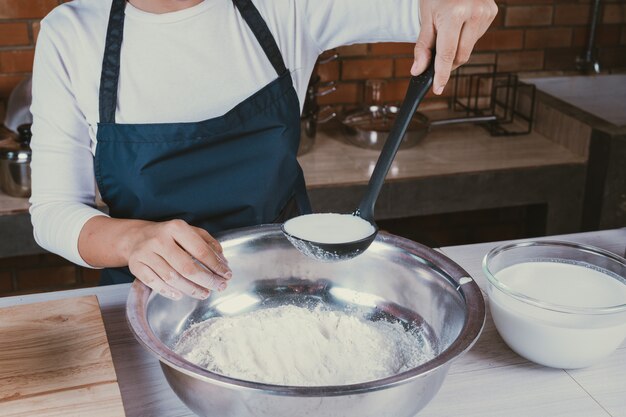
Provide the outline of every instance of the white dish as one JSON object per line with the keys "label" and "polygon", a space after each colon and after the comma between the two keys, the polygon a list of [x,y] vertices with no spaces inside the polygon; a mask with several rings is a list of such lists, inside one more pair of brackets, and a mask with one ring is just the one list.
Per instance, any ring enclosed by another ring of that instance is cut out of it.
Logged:
{"label": "white dish", "polygon": [[570,369],[590,366],[613,352],[626,339],[626,260],[609,252],[593,247],[563,242],[532,241],[507,245],[493,249],[484,259],[483,267],[489,283],[488,296],[494,322],[502,338],[515,352],[532,361],[550,367]]}

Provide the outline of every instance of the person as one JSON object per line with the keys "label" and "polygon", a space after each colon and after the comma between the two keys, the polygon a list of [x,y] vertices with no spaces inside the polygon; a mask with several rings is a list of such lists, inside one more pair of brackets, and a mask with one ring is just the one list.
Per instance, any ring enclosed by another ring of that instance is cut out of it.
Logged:
{"label": "person", "polygon": [[[498,11],[491,0],[76,0],[57,7],[41,23],[33,73],[32,204],[30,209],[36,241],[45,248],[85,267],[103,268],[102,284],[129,282],[135,277],[163,295],[177,300],[186,295],[205,300],[213,290],[223,290],[233,275],[220,245],[211,235],[226,229],[281,221],[310,210],[302,172],[296,158],[299,139],[299,116],[310,75],[320,52],[343,45],[364,42],[417,40],[412,75],[424,72],[436,48],[434,93],[440,95],[453,69],[467,61],[477,39],[483,35]],[[94,208],[97,188],[110,211],[108,216]]]}

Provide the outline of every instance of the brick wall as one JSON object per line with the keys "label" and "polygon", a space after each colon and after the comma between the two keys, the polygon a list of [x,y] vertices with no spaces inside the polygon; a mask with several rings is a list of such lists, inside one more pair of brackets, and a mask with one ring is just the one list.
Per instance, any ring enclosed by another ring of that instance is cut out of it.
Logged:
{"label": "brick wall", "polygon": [[[586,48],[592,3],[588,0],[496,0],[499,6],[499,13],[488,31],[478,43],[470,62],[478,64],[497,64],[498,70],[516,72],[567,72],[576,70],[576,58],[582,55]],[[319,103],[351,105],[361,103],[364,98],[364,80],[371,78],[389,78],[383,96],[384,101],[400,101],[404,96],[412,63],[413,44],[384,44],[357,45],[339,48],[340,60],[319,66],[318,71],[324,81],[338,81],[338,92],[321,98]],[[626,69],[626,0],[603,0],[596,38],[600,63],[603,71]]]}
{"label": "brick wall", "polygon": [[[500,11],[491,28],[479,43],[471,61],[493,63],[497,59],[499,69],[503,71],[564,71],[575,70],[575,60],[585,48],[591,4],[589,0],[498,0]],[[340,48],[341,60],[320,66],[319,71],[324,80],[339,80],[338,92],[324,97],[320,101],[326,104],[356,104],[363,100],[364,80],[370,78],[391,78],[385,89],[385,101],[397,101],[403,97],[410,67],[413,46],[409,44],[371,44]],[[37,21],[64,0],[0,0],[0,117],[3,116],[4,101],[14,86],[31,70],[35,43],[39,27]],[[604,69],[626,68],[626,2],[622,0],[604,0],[597,37],[600,61]]]}
{"label": "brick wall", "polygon": [[31,72],[34,55],[34,47],[39,29],[39,20],[55,7],[64,2],[61,0],[0,0],[0,121],[4,119],[4,114],[6,103],[6,99],[12,90],[23,78],[27,74]]}

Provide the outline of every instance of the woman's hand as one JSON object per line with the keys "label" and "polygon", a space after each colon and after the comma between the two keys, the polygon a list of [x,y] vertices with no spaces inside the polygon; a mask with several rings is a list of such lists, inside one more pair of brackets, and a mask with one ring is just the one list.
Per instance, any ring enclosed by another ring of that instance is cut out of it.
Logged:
{"label": "woman's hand", "polygon": [[419,75],[425,70],[430,62],[433,48],[436,48],[435,69],[435,76],[433,86],[433,93],[441,94],[450,77],[451,71],[468,61],[473,48],[478,39],[484,34],[497,14],[498,8],[493,0],[420,0],[421,31],[415,47],[415,62],[411,70],[412,75]]}
{"label": "woman's hand", "polygon": [[191,226],[182,220],[174,220],[163,222],[110,218],[105,216],[95,216],[85,223],[79,235],[79,251],[83,259],[90,265],[102,267],[115,267],[128,266],[133,275],[154,290],[169,298],[180,299],[185,294],[198,299],[206,299],[212,290],[224,290],[232,273],[223,254],[221,245],[207,232],[203,229]]}
{"label": "woman's hand", "polygon": [[212,290],[222,290],[226,288],[227,281],[232,277],[232,273],[223,254],[221,245],[207,232],[203,229],[191,226],[181,219],[157,223],[147,222],[132,232],[134,236],[130,240],[128,262],[129,269],[135,277],[162,295],[174,299],[180,299],[185,294],[198,299],[206,299]]}

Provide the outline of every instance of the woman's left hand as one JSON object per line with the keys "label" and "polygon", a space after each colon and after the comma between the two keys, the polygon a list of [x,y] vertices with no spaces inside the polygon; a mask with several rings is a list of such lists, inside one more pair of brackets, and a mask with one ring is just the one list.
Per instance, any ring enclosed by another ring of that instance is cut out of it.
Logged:
{"label": "woman's left hand", "polygon": [[433,93],[441,94],[450,77],[451,71],[468,61],[473,48],[478,39],[484,34],[497,14],[498,8],[493,0],[420,0],[421,31],[415,47],[415,62],[411,70],[412,75],[419,75],[426,69],[431,59],[433,49],[436,49],[435,68],[435,76],[433,86]]}

